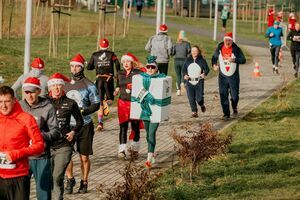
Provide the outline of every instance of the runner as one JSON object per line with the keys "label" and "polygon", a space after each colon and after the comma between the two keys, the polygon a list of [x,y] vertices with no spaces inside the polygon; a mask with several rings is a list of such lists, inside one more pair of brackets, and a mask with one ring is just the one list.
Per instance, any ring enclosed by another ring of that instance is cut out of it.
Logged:
{"label": "runner", "polygon": [[266,33],[266,37],[269,38],[270,48],[272,64],[273,64],[273,73],[279,74],[278,68],[279,62],[279,54],[282,43],[281,38],[283,36],[283,32],[281,27],[279,27],[280,22],[279,21],[275,21],[274,24],[274,26],[267,29]]}
{"label": "runner", "polygon": [[[222,105],[223,115],[222,119],[226,121],[226,120],[230,119],[230,105],[228,97],[230,91],[231,101],[231,106],[233,110],[233,117],[237,117],[238,113],[239,89],[240,82],[239,69],[239,64],[245,64],[246,60],[244,55],[241,49],[233,41],[231,32],[225,34],[224,38],[224,42],[219,43],[213,55],[212,60],[212,66],[215,71],[220,69],[218,83],[219,81],[219,90],[221,105]],[[220,66],[217,65],[218,60]]]}
{"label": "runner", "polygon": [[106,38],[99,40],[100,51],[94,52],[91,57],[87,67],[88,70],[96,70],[96,84],[101,102],[100,104],[100,108],[98,112],[98,125],[96,129],[97,131],[101,131],[103,128],[103,115],[108,115],[109,111],[108,105],[109,107],[114,99],[113,93],[114,91],[114,74],[115,76],[114,65],[117,71],[121,70],[120,69],[120,64],[116,55],[114,52],[108,50],[109,46],[109,42]]}
{"label": "runner", "polygon": [[198,103],[201,108],[201,111],[204,112],[206,111],[206,108],[204,104],[204,78],[209,72],[209,68],[206,61],[203,57],[201,51],[199,47],[195,45],[194,47],[193,45],[191,52],[191,56],[189,56],[184,64],[182,72],[185,80],[186,82],[186,86],[187,94],[192,112],[192,116],[190,117],[196,118],[198,117],[198,113],[197,104]]}

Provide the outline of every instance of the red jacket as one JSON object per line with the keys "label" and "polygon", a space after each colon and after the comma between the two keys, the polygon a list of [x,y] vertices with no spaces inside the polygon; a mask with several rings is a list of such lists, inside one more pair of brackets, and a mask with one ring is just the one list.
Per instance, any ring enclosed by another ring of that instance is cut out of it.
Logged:
{"label": "red jacket", "polygon": [[[0,113],[0,152],[3,152],[9,155],[12,160],[12,163],[16,164],[16,168],[12,169],[0,169],[0,178],[12,178],[24,176],[28,175],[29,167],[28,156],[37,155],[42,153],[44,149],[44,142],[42,136],[34,118],[30,115],[22,110],[20,104],[16,101],[13,109],[11,114],[5,116]],[[33,142],[29,145],[30,140]]]}

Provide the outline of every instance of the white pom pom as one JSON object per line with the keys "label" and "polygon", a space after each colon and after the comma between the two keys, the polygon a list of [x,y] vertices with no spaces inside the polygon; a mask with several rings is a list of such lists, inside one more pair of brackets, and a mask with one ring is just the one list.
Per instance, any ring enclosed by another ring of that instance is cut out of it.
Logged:
{"label": "white pom pom", "polygon": [[73,79],[70,81],[70,85],[71,83],[72,85],[76,83],[75,82]]}

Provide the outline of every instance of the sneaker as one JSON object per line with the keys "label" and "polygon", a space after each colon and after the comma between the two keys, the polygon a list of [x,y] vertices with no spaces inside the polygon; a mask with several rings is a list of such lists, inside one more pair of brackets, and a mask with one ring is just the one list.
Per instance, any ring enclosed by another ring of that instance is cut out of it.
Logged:
{"label": "sneaker", "polygon": [[223,115],[223,118],[222,116],[221,120],[226,121],[228,121],[230,118],[231,117],[227,115]]}
{"label": "sneaker", "polygon": [[109,102],[113,103],[112,102],[111,100],[106,100],[108,101],[103,101],[103,114],[104,116],[108,116],[110,112],[109,106]]}
{"label": "sneaker", "polygon": [[181,96],[181,90],[177,90],[176,94],[177,96]]}
{"label": "sneaker", "polygon": [[78,193],[82,193],[83,195],[83,193],[87,193],[87,189],[88,185],[87,181],[85,181],[81,180],[80,185],[78,192]]}
{"label": "sneaker", "polygon": [[275,71],[275,72],[278,76],[279,73],[278,68],[276,68]]}
{"label": "sneaker", "polygon": [[147,160],[145,163],[145,167],[148,169],[150,169],[152,166],[152,164],[150,160]]}
{"label": "sneaker", "polygon": [[197,112],[193,112],[191,116],[193,118],[198,118],[198,116]]}
{"label": "sneaker", "polygon": [[234,109],[233,112],[232,116],[233,118],[237,118],[238,114],[238,113],[237,109]]}
{"label": "sneaker", "polygon": [[186,92],[185,91],[185,84],[183,83],[180,84],[181,92],[182,93]]}
{"label": "sneaker", "polygon": [[206,112],[206,108],[205,105],[200,106],[201,108],[201,110],[203,113]]}
{"label": "sneaker", "polygon": [[103,129],[103,123],[101,122],[99,122],[97,127],[96,130],[96,131],[101,132]]}
{"label": "sneaker", "polygon": [[74,177],[72,178],[67,178],[67,185],[65,189],[65,193],[68,194],[72,194],[73,192],[73,187],[75,186],[76,182]]}
{"label": "sneaker", "polygon": [[275,74],[275,67],[273,67],[273,74]]}
{"label": "sneaker", "polygon": [[294,75],[295,79],[296,78],[298,77],[298,73],[296,72]]}
{"label": "sneaker", "polygon": [[126,160],[126,155],[125,151],[120,152],[118,153],[118,157],[119,159],[123,159]]}

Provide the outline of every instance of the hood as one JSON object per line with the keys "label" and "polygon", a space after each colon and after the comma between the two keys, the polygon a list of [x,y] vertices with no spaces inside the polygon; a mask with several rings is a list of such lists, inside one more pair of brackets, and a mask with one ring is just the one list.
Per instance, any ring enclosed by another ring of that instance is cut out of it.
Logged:
{"label": "hood", "polygon": [[14,107],[12,111],[9,115],[4,115],[0,113],[0,118],[14,118],[23,111],[18,101],[16,100]]}
{"label": "hood", "polygon": [[[49,100],[41,97],[38,97],[38,104],[36,105],[34,105],[31,107],[32,109],[45,107],[46,106],[50,103],[51,103]],[[25,105],[26,107],[30,107],[26,100],[25,99],[20,102],[22,105],[22,106]]]}
{"label": "hood", "polygon": [[165,33],[159,33],[156,35],[156,39],[159,41],[163,41],[167,36],[167,34]]}
{"label": "hood", "polygon": [[43,74],[43,70],[39,70],[39,69],[32,68],[30,72],[29,71],[29,76],[34,77],[39,77]]}

